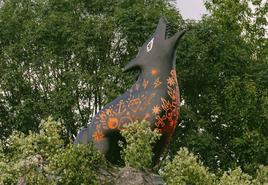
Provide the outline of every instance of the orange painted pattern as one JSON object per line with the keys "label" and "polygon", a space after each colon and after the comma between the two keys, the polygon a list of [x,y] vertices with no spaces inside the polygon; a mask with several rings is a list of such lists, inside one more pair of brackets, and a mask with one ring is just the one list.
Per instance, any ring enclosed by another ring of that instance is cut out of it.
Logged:
{"label": "orange painted pattern", "polygon": [[104,135],[102,131],[100,129],[98,124],[97,128],[92,137],[93,137],[94,141],[99,142],[103,140],[104,139]]}
{"label": "orange painted pattern", "polygon": [[176,125],[179,115],[178,109],[179,105],[179,91],[177,83],[176,72],[174,68],[172,71],[171,69],[170,75],[167,80],[168,92],[168,94],[170,98],[170,100],[167,100],[163,98],[161,98],[162,103],[161,107],[164,112],[162,115],[163,116],[157,116],[156,118],[157,120],[155,124],[157,128],[157,131],[161,133],[165,132],[169,134],[171,136],[175,129]]}
{"label": "orange painted pattern", "polygon": [[154,88],[155,88],[159,87],[162,83],[159,77],[154,81]]}
{"label": "orange painted pattern", "polygon": [[[166,80],[167,98],[160,98],[162,104],[156,105],[150,104],[157,94],[157,90],[153,92],[146,90],[157,88],[163,84],[159,77],[155,76],[152,82],[146,79],[135,85],[129,92],[129,97],[125,100],[121,99],[116,105],[112,105],[106,109],[102,110],[96,117],[97,123],[97,128],[93,136],[94,141],[98,142],[102,140],[104,136],[104,130],[111,129],[116,129],[121,130],[123,125],[133,122],[137,119],[137,115],[142,114],[144,110],[148,107],[152,107],[150,112],[145,112],[141,119],[146,120],[153,120],[149,118],[156,120],[154,124],[156,128],[154,129],[161,133],[165,132],[171,135],[174,131],[179,116],[178,112],[179,100],[179,91],[176,76],[176,72],[173,68],[170,73]],[[141,91],[143,92],[139,95],[134,98],[133,93],[139,92]],[[155,75],[159,72],[153,72],[153,69],[151,73]]]}
{"label": "orange painted pattern", "polygon": [[151,72],[152,75],[154,76],[158,74],[158,70],[154,69],[152,69]]}

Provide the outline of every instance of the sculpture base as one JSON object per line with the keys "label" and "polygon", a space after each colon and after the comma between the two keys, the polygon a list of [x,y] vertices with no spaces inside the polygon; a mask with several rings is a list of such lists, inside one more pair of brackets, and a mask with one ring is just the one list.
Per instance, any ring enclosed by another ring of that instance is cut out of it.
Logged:
{"label": "sculpture base", "polygon": [[159,175],[143,171],[128,167],[124,167],[124,168],[115,168],[110,171],[105,170],[101,170],[100,173],[99,180],[101,185],[127,185],[125,184],[132,185],[164,185],[164,181],[163,180]]}

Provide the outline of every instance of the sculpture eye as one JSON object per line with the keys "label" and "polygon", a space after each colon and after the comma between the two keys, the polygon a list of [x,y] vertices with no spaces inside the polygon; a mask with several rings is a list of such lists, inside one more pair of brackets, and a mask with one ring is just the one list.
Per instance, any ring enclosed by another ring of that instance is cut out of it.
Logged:
{"label": "sculpture eye", "polygon": [[152,47],[153,49],[153,44],[154,38],[152,38],[152,39],[147,45],[147,52],[151,51]]}

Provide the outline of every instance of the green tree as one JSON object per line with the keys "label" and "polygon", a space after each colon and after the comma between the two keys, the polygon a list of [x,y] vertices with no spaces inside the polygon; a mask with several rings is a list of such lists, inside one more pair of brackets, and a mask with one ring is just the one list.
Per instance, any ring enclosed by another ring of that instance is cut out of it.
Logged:
{"label": "green tree", "polygon": [[56,119],[63,119],[69,138],[77,133],[78,128],[87,124],[94,114],[104,105],[126,90],[134,76],[122,74],[121,69],[137,53],[137,49],[152,32],[156,25],[161,14],[165,15],[171,21],[182,20],[179,14],[165,0],[145,1],[122,1],[100,0],[91,1],[83,0],[49,0],[45,1],[39,0],[35,1],[27,0],[20,1],[16,0],[6,0],[0,8],[0,71],[1,75],[0,84],[0,136],[3,140],[15,130],[27,133],[31,130],[36,131],[41,120],[51,115]]}
{"label": "green tree", "polygon": [[[268,147],[267,138],[267,84],[267,77],[264,77],[267,72],[267,38],[265,35],[264,28],[267,24],[267,3],[259,1],[240,1],[236,0],[216,1],[211,1],[207,0],[206,5],[211,14],[203,17],[200,22],[188,22],[187,26],[189,30],[178,50],[177,54],[179,63],[177,69],[181,87],[181,95],[183,102],[181,109],[181,122],[177,128],[171,147],[170,145],[171,154],[175,155],[179,147],[185,146],[191,151],[201,156],[201,160],[212,170],[219,173],[218,169],[227,170],[234,167],[239,166],[248,173],[254,174],[260,164],[268,165],[267,151]],[[250,3],[256,4],[256,11],[251,9]]]}

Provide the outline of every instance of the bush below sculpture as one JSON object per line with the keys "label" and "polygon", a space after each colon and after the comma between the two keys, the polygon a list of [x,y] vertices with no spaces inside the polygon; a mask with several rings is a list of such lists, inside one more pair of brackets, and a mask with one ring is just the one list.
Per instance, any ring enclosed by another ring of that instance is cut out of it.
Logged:
{"label": "bush below sculpture", "polygon": [[101,167],[105,168],[105,161],[103,157],[92,145],[77,146],[71,145],[65,146],[61,136],[64,134],[63,126],[58,122],[52,120],[52,118],[48,118],[47,120],[42,122],[41,124],[39,133],[31,133],[27,136],[19,132],[14,133],[7,141],[6,143],[1,143],[0,152],[0,184],[31,184],[35,185],[60,184],[98,184],[97,177],[97,169]]}
{"label": "bush below sculpture", "polygon": [[203,166],[201,162],[191,153],[185,148],[182,148],[177,154],[173,160],[166,165],[163,169],[163,174],[162,174],[167,184],[172,185],[179,185],[177,184],[184,185],[190,184],[201,185],[210,185],[214,184],[215,176],[210,173],[209,172],[207,168]]}
{"label": "bush below sculpture", "polygon": [[124,158],[125,165],[139,169],[144,169],[149,168],[152,164],[152,159],[153,155],[152,144],[153,144],[160,138],[160,134],[156,132],[151,130],[150,125],[150,123],[145,121],[141,121],[143,122],[135,122],[124,127],[124,128],[121,132],[122,136],[125,138],[126,142],[126,146],[120,145],[123,147],[122,156],[123,160]]}
{"label": "bush below sculpture", "polygon": [[238,167],[232,170],[224,172],[222,176],[217,176],[209,171],[198,158],[189,152],[187,148],[181,148],[173,160],[168,162],[163,168],[161,174],[165,181],[167,185],[179,185],[177,184],[184,185],[190,184],[199,185],[264,185],[268,184],[268,166],[260,166],[257,172],[256,178],[254,179],[249,175],[245,173]]}
{"label": "bush below sculpture", "polygon": [[[149,168],[151,164],[152,154],[151,143],[156,141],[159,135],[151,130],[146,122],[139,123],[137,122],[128,126],[122,133],[126,140],[127,144],[124,149],[123,155],[126,165],[134,168],[124,167],[126,168],[108,167],[104,158],[91,144],[87,145],[79,145],[75,146],[71,144],[66,146],[61,138],[65,133],[61,123],[55,121],[49,117],[47,120],[42,122],[38,133],[32,133],[25,135],[19,132],[14,132],[12,136],[7,139],[5,143],[1,143],[0,150],[0,184],[10,185],[15,184],[22,185],[27,184],[31,185],[64,184],[118,184],[122,183],[133,184],[137,182],[141,184],[165,184],[159,176],[155,174],[144,172],[144,169]],[[191,153],[186,148],[182,148],[175,157],[175,158],[162,167],[160,171],[167,185],[180,184],[211,185],[234,184],[263,185],[268,184],[268,166],[262,166],[258,169],[256,178],[253,179],[250,175],[243,173],[241,169],[237,168],[229,171],[218,177],[213,174]]]}

